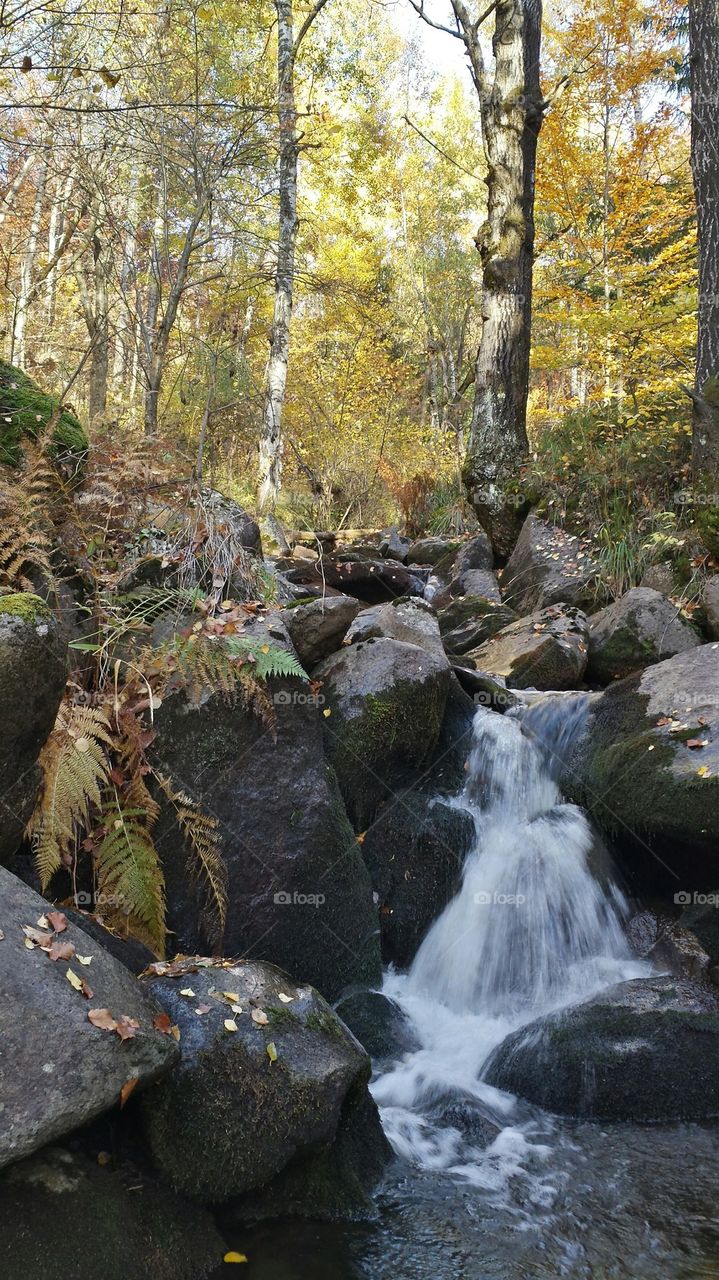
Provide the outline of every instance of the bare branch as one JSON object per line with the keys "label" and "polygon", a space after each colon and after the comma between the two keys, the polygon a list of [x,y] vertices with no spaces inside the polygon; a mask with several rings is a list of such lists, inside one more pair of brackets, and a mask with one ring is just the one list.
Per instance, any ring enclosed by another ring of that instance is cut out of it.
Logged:
{"label": "bare branch", "polygon": [[323,8],[328,2],[328,0],[315,0],[317,1],[300,28],[293,45],[292,56],[293,60],[296,58],[301,44],[305,36]]}
{"label": "bare branch", "polygon": [[409,0],[409,2],[423,21],[428,25],[449,35],[460,40],[464,39],[461,32],[445,26],[431,19],[425,12],[424,8],[425,0]]}

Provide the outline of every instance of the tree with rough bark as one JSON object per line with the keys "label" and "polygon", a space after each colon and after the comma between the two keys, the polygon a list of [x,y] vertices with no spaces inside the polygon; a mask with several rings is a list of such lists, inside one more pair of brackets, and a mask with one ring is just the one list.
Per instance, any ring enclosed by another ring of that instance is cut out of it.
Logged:
{"label": "tree with rough bark", "polygon": [[294,0],[275,0],[277,24],[277,106],[279,133],[279,216],[274,301],[269,358],[267,363],[259,452],[258,507],[263,514],[273,514],[281,488],[283,443],[282,420],[289,360],[298,219],[297,206],[298,162],[301,145],[297,130],[295,71],[300,46],[315,20],[329,0],[316,0],[294,35]]}
{"label": "tree with rough bark", "polygon": [[[528,455],[526,415],[528,397],[534,239],[534,192],[537,143],[545,106],[540,88],[541,0],[496,0],[476,12],[463,0],[451,0],[454,27],[438,23],[425,11],[425,0],[409,0],[423,20],[462,41],[479,103],[483,143],[487,166],[487,216],[475,239],[482,263],[482,330],[475,372],[475,397],[469,444],[463,475],[471,502],[500,555],[508,553],[516,536],[521,508],[518,492],[518,474]],[[493,18],[492,63],[485,55],[484,24]]]}
{"label": "tree with rough bark", "polygon": [[697,213],[699,285],[698,334],[695,385],[691,393],[694,406],[692,464],[695,482],[713,484],[715,492],[719,478],[719,0],[690,0],[689,15],[691,104],[691,154]]}

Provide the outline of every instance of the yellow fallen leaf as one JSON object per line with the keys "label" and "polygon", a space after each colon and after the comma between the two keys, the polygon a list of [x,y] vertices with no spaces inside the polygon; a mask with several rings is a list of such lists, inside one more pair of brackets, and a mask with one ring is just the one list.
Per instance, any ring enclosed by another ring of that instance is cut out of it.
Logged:
{"label": "yellow fallen leaf", "polygon": [[242,1007],[238,1004],[232,1004],[231,1007],[233,1013],[237,1015],[242,1014]]}
{"label": "yellow fallen leaf", "polygon": [[257,1025],[264,1026],[268,1024],[268,1019],[267,1015],[263,1010],[257,1009],[253,1009],[251,1015],[252,1019]]}
{"label": "yellow fallen leaf", "polygon": [[180,994],[185,997],[190,998],[194,998],[195,994],[194,990],[188,987],[180,990]]}
{"label": "yellow fallen leaf", "polygon": [[226,992],[222,992],[223,997],[230,1003],[239,1003],[240,997],[238,993]]}
{"label": "yellow fallen leaf", "polygon": [[284,1004],[290,1003],[295,999],[283,992],[278,992],[278,999]]}
{"label": "yellow fallen leaf", "polygon": [[78,962],[84,966],[89,966],[92,962],[93,956],[82,956],[76,953],[76,958]]}
{"label": "yellow fallen leaf", "polygon": [[266,1049],[268,1057],[271,1063],[277,1062],[277,1050],[274,1042],[267,1043]]}
{"label": "yellow fallen leaf", "polygon": [[706,766],[701,766],[697,771],[698,776],[704,777],[709,775],[711,770]]}
{"label": "yellow fallen leaf", "polygon": [[36,924],[39,929],[46,930],[50,929],[50,925],[47,917],[43,914],[37,919]]}
{"label": "yellow fallen leaf", "polygon": [[270,649],[269,645],[265,644],[265,645],[260,646],[260,652],[265,653],[263,654],[269,653]]}
{"label": "yellow fallen leaf", "polygon": [[175,1040],[179,1042],[181,1037],[180,1027],[175,1024],[171,1027],[170,1034]]}
{"label": "yellow fallen leaf", "polygon": [[246,1263],[248,1260],[246,1255],[233,1251],[229,1251],[224,1255],[223,1260],[226,1263]]}
{"label": "yellow fallen leaf", "polygon": [[26,937],[24,939],[24,946],[28,949],[35,949],[35,943],[32,942],[30,938]]}
{"label": "yellow fallen leaf", "polygon": [[231,1032],[236,1032],[238,1028],[236,1022],[232,1019],[225,1019],[224,1022],[224,1027],[226,1031]]}
{"label": "yellow fallen leaf", "polygon": [[75,990],[82,991],[83,987],[83,980],[69,967],[65,976]]}
{"label": "yellow fallen leaf", "polygon": [[331,708],[325,708],[323,711],[323,716],[326,718],[330,717],[332,713]]}

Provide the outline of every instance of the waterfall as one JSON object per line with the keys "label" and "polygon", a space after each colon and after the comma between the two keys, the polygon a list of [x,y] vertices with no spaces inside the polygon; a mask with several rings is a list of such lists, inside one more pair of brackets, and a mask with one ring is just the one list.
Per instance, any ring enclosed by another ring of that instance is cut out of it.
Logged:
{"label": "waterfall", "polygon": [[[482,1068],[493,1049],[510,1032],[548,1011],[586,999],[608,985],[647,973],[647,965],[632,959],[622,930],[628,904],[602,864],[602,850],[583,810],[562,800],[556,779],[555,758],[566,750],[584,722],[587,698],[555,695],[505,716],[481,708],[476,714],[465,785],[454,803],[471,813],[476,833],[457,895],[431,927],[407,975],[389,974],[384,987],[413,1021],[421,1047],[392,1066],[372,1086],[390,1138],[398,1152],[427,1167],[446,1167],[484,1185],[496,1182],[499,1168],[516,1173],[518,1152],[527,1150],[527,1131],[507,1123],[515,1111],[515,1101],[482,1083]],[[456,1113],[458,1103],[496,1126],[497,1138],[482,1152],[445,1116]]]}

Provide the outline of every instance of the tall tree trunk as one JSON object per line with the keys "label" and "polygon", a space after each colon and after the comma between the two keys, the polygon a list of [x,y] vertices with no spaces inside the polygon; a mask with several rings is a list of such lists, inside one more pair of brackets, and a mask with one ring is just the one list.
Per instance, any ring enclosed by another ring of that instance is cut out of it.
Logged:
{"label": "tall tree trunk", "polygon": [[719,90],[719,0],[690,0],[689,11],[691,96],[691,158],[697,209],[699,252],[699,296],[697,357],[695,385],[692,460],[695,481],[716,486],[719,476]]}
{"label": "tall tree trunk", "polygon": [[37,253],[45,196],[48,164],[44,159],[39,171],[34,204],[21,271],[19,292],[17,297],[11,335],[10,352],[10,363],[16,363],[24,369],[26,358],[26,339],[27,317],[33,291],[34,266]]}
{"label": "tall tree trunk", "polygon": [[318,0],[304,19],[296,39],[294,33],[293,0],[275,0],[277,19],[277,99],[279,134],[279,218],[274,303],[270,351],[267,367],[259,452],[258,508],[264,514],[273,514],[281,488],[283,444],[282,419],[289,361],[296,244],[298,226],[297,197],[299,144],[296,130],[295,65],[301,42],[327,0]]}
{"label": "tall tree trunk", "polygon": [[282,419],[289,358],[296,241],[298,227],[297,204],[298,151],[294,78],[293,0],[275,0],[278,28],[277,58],[279,141],[279,220],[274,304],[270,352],[267,369],[259,453],[259,482],[258,501],[260,512],[267,513],[274,511],[281,486],[282,470]]}
{"label": "tall tree trunk", "polygon": [[475,397],[464,478],[473,507],[499,555],[509,554],[518,531],[521,507],[517,494],[517,475],[528,454],[526,412],[528,395],[534,237],[534,188],[537,143],[544,107],[539,85],[542,0],[499,0],[494,9],[494,75],[490,77],[485,68],[478,23],[470,15],[464,0],[452,0],[457,26],[467,52],[480,104],[484,150],[487,164],[488,212],[475,241],[481,256],[483,277],[482,304],[483,324],[476,366]]}

